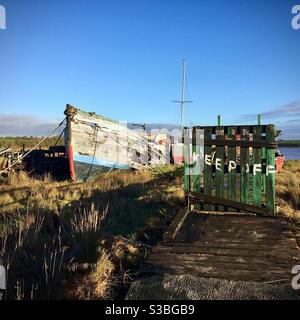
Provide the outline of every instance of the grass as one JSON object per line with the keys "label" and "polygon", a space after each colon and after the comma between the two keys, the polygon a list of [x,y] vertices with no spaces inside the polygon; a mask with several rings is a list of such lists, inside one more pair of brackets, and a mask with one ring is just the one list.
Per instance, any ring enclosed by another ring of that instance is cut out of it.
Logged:
{"label": "grass", "polygon": [[284,165],[282,172],[276,176],[276,186],[277,202],[278,206],[279,214],[293,219],[298,222],[300,222],[300,161],[287,161]]}
{"label": "grass", "polygon": [[[7,148],[11,148],[13,151],[17,151],[22,150],[23,146],[27,149],[34,147],[35,145],[41,141],[43,137],[25,137],[27,136],[22,137],[18,136],[19,137],[0,137],[0,150]],[[47,139],[41,144],[41,148],[48,148],[56,143],[59,137],[58,136],[54,136]],[[59,142],[58,140],[58,145],[64,145],[63,138],[60,138]]]}
{"label": "grass", "polygon": [[[7,269],[9,289],[5,293],[5,299],[95,299],[122,298],[127,287],[147,255],[150,247],[160,240],[163,232],[184,202],[182,168],[164,167],[165,178],[150,171],[115,171],[102,174],[93,181],[83,183],[55,182],[48,175],[42,179],[35,179],[23,173],[10,176],[8,180],[0,182],[0,254]],[[276,189],[279,214],[300,222],[300,161],[287,161],[281,173],[276,175]]]}
{"label": "grass", "polygon": [[0,201],[0,253],[7,269],[9,288],[6,292],[6,299],[56,299],[60,298],[79,299],[98,299],[112,297],[119,293],[114,291],[114,287],[126,284],[140,261],[144,259],[148,246],[160,239],[163,231],[176,213],[179,205],[183,204],[183,197],[181,175],[176,169],[165,168],[166,176],[162,177],[150,171],[118,171],[102,174],[94,181],[83,183],[55,182],[49,177],[39,180],[22,173],[10,176],[9,180],[0,183]]}

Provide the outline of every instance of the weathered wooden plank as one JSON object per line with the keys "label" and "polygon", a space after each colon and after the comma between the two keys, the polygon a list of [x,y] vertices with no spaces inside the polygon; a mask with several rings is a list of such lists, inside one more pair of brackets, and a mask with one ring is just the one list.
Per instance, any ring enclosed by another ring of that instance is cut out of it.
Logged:
{"label": "weathered wooden plank", "polygon": [[182,275],[187,274],[194,274],[203,277],[241,281],[255,281],[259,282],[266,281],[270,281],[286,279],[291,279],[291,275],[289,272],[282,270],[271,270],[273,271],[263,270],[256,271],[250,270],[239,270],[234,268],[234,266],[225,268],[223,267],[218,268],[211,266],[195,266],[189,263],[183,263],[180,265],[173,266],[167,265],[164,266],[160,265],[145,265],[142,271],[149,273],[161,273],[165,272],[173,274],[178,274]]}
{"label": "weathered wooden plank", "polygon": [[154,247],[143,270],[149,273],[164,272],[174,274],[194,274],[203,277],[249,281],[270,281],[286,279],[291,279],[291,270],[293,266],[300,263],[300,252],[294,232],[287,220],[274,217],[259,217],[247,216],[243,218],[238,213],[234,216],[204,215],[192,212],[185,221],[183,226],[173,242],[162,243]]}
{"label": "weathered wooden plank", "polygon": [[195,241],[199,240],[200,237],[205,223],[205,216],[198,216],[191,214],[189,214],[185,221],[185,222],[182,228],[178,233],[175,238],[175,241],[184,241],[188,242]]}
{"label": "weathered wooden plank", "polygon": [[[248,238],[252,240],[259,239],[263,239],[267,241],[269,237],[274,241],[278,241],[283,238],[294,239],[294,234],[290,231],[285,229],[281,230],[273,230],[271,231],[267,229],[260,228],[256,228],[256,226],[253,226],[253,229],[249,228],[243,228],[224,226],[224,229],[221,228],[220,225],[215,225],[209,226],[208,224],[202,234],[206,239],[210,235],[215,237],[241,238],[241,239]],[[281,234],[279,237],[279,232]]]}
{"label": "weathered wooden plank", "polygon": [[[220,198],[224,198],[224,159],[225,151],[224,146],[217,146],[216,149],[216,168],[215,177],[216,185],[215,183],[216,192],[216,196]],[[221,126],[216,128],[216,141],[224,141],[225,137],[224,127]],[[217,204],[219,205],[215,208],[220,211],[224,211],[224,206]]]}
{"label": "weathered wooden plank", "polygon": [[[275,238],[278,233],[278,232],[274,231],[270,232],[269,230],[265,229],[256,230],[252,230],[244,228],[245,229],[232,228],[228,230],[224,231],[218,226],[216,226],[217,230],[212,227],[205,228],[205,231],[203,231],[203,235],[206,235],[210,233],[210,234],[215,236],[224,237],[229,236],[227,237],[237,238],[243,235],[244,232],[245,237],[251,237],[254,239],[259,239],[263,238],[267,240],[269,236]],[[290,237],[290,238],[294,235],[288,231],[282,231],[283,236]]]}
{"label": "weathered wooden plank", "polygon": [[254,216],[257,217],[257,215],[253,213],[246,212],[228,211],[219,211],[213,210],[209,211],[205,210],[200,210],[194,209],[193,211],[194,213],[203,214],[211,214],[221,216],[219,217],[226,216],[235,216],[239,215],[243,217],[247,217],[252,216],[250,217]]}
{"label": "weathered wooden plank", "polygon": [[297,250],[293,250],[290,252],[286,252],[282,249],[281,251],[260,250],[256,250],[251,247],[250,249],[246,247],[239,247],[237,244],[235,247],[219,246],[214,247],[206,246],[196,243],[189,243],[189,245],[185,245],[184,243],[179,243],[175,242],[167,246],[158,246],[154,249],[153,253],[163,253],[162,258],[166,253],[183,254],[196,254],[200,255],[207,254],[218,256],[241,257],[254,257],[264,259],[270,259],[270,264],[272,260],[276,260],[291,261],[291,267],[295,265],[294,261],[300,261],[299,253]]}
{"label": "weathered wooden plank", "polygon": [[293,234],[292,229],[291,231],[288,224],[280,223],[275,224],[271,225],[272,227],[266,224],[256,224],[250,223],[248,224],[236,223],[228,221],[229,222],[225,221],[224,222],[220,221],[213,221],[213,222],[209,220],[206,224],[206,230],[212,228],[224,230],[224,231],[237,230],[237,231],[241,229],[244,230],[248,230],[253,232],[266,231],[264,232],[276,233],[280,235],[282,232],[287,231]]}
{"label": "weathered wooden plank", "polygon": [[[241,203],[248,204],[249,204],[250,182],[249,178],[250,174],[249,175],[250,166],[249,155],[249,151],[248,147],[242,147],[240,150],[240,164],[241,168],[240,179],[240,199]],[[240,132],[241,130],[241,139],[244,141],[249,141],[249,127],[247,126],[242,126]]]}
{"label": "weathered wooden plank", "polygon": [[[262,152],[261,156],[262,160],[262,167],[263,165],[262,172],[263,172],[262,177],[262,192],[263,202],[266,197],[266,173],[265,175],[266,167],[265,169],[266,161],[266,147],[263,147],[261,148]],[[262,134],[265,134],[266,132],[266,126],[263,126],[262,129]],[[266,137],[262,136],[263,143],[264,142],[266,141],[268,144]],[[275,138],[273,141],[274,142]]]}
{"label": "weathered wooden plank", "polygon": [[[244,240],[242,239],[253,240],[258,240],[271,241],[271,240],[275,241],[279,241],[281,238],[275,233],[269,234],[271,233],[261,233],[247,232],[244,236],[243,234],[243,230],[237,233],[239,234],[234,233],[230,233],[219,230],[212,231],[212,229],[208,229],[207,233],[204,231],[201,238],[204,239],[212,239],[212,237],[218,238],[239,239]],[[283,236],[288,239],[293,239],[293,235],[290,233],[283,232]],[[210,237],[208,233],[210,233]]]}
{"label": "weathered wooden plank", "polygon": [[[236,156],[236,147],[229,146],[228,149],[228,166],[227,181],[228,199],[231,200],[236,201],[236,180],[237,176],[236,171],[236,165],[237,161]],[[236,141],[236,127],[228,127],[228,132],[227,139],[230,140]],[[235,211],[234,207],[227,210]]]}
{"label": "weathered wooden plank", "polygon": [[[207,146],[213,146],[211,145],[218,146],[228,146],[237,147],[235,146],[249,148],[249,147],[264,148],[270,148],[277,149],[278,147],[278,143],[273,141],[274,142],[258,141],[249,141],[243,140],[231,141],[227,141],[229,142],[222,140],[218,141],[210,139],[209,140],[205,140],[204,143]],[[245,126],[240,126],[241,128],[245,128]]]}
{"label": "weathered wooden plank", "polygon": [[193,202],[197,203],[197,201],[202,201],[205,203],[211,203],[225,206],[247,211],[252,213],[264,215],[270,215],[270,211],[269,209],[253,205],[251,205],[234,201],[204,194],[193,192],[189,192],[190,200],[193,204]]}
{"label": "weathered wooden plank", "polygon": [[[269,251],[274,246],[278,246],[291,248],[291,250],[297,250],[297,241],[293,238],[287,238],[283,237],[279,238],[272,238],[272,237],[265,239],[253,239],[245,237],[242,238],[238,237],[233,238],[229,236],[220,237],[216,237],[212,235],[204,235],[202,234],[200,238],[197,242],[197,244],[207,246],[211,244],[215,246],[226,246],[227,244],[246,245],[251,245],[260,247],[265,248]],[[168,243],[163,243],[162,245],[168,246]]]}
{"label": "weathered wooden plank", "polygon": [[[204,193],[208,195],[212,195],[213,186],[212,167],[211,165],[212,161],[212,147],[210,146],[205,146],[204,149],[204,159],[205,157],[204,166]],[[205,139],[211,139],[212,137],[212,129],[210,126],[209,128],[205,128],[204,135]],[[212,208],[211,204],[206,204],[204,207],[205,210],[211,210]]]}
{"label": "weathered wooden plank", "polygon": [[[201,147],[200,144],[202,139],[202,142],[204,138],[205,137],[201,136],[202,130],[196,129],[194,127],[193,131],[193,135],[197,136],[196,137],[196,142],[193,146],[193,171],[192,175],[193,181],[193,191],[200,191],[200,176],[202,168],[202,166],[200,156]],[[201,209],[201,205],[195,205],[194,209]]]}
{"label": "weathered wooden plank", "polygon": [[184,190],[187,194],[191,189],[190,172],[189,164],[190,162],[190,144],[189,133],[189,129],[185,128],[184,131]]}
{"label": "weathered wooden plank", "polygon": [[[215,225],[216,226],[207,226],[203,232],[203,234],[207,234],[210,233],[213,235],[217,236],[217,235],[221,236],[226,235],[234,237],[242,237],[244,232],[245,237],[252,237],[256,239],[261,238],[266,238],[270,236],[274,236],[278,235],[279,231],[273,230],[271,231],[267,229],[255,230],[256,229],[238,228],[231,228],[227,230],[223,229],[219,226]],[[288,237],[292,238],[294,236],[292,232],[288,230],[282,230],[280,232],[282,236]]]}
{"label": "weathered wooden plank", "polygon": [[198,265],[200,264],[208,266],[208,265],[219,266],[224,263],[224,267],[227,267],[228,263],[231,267],[233,265],[235,269],[243,270],[251,270],[256,271],[260,268],[269,268],[271,263],[272,268],[281,269],[286,271],[290,271],[296,260],[292,261],[293,260],[277,259],[260,258],[253,256],[254,257],[244,256],[226,256],[209,254],[187,253],[189,254],[181,253],[183,254],[175,253],[165,253],[165,251],[163,255],[160,253],[155,253],[151,255],[147,262],[156,265],[154,264],[166,263],[167,260],[171,264],[176,265],[180,262],[184,261],[187,262],[193,262]]}
{"label": "weathered wooden plank", "polygon": [[[243,213],[239,214],[235,213],[227,214],[229,213],[224,213],[224,215],[218,214],[210,214],[209,219],[209,223],[218,222],[222,223],[224,225],[229,224],[248,225],[246,226],[255,225],[265,225],[271,228],[273,227],[271,226],[275,224],[284,225],[288,227],[288,228],[292,228],[292,224],[287,221],[286,220],[279,217],[275,218],[260,216],[251,215],[251,216]],[[197,215],[197,212],[192,212]],[[201,214],[201,212],[198,213]]]}
{"label": "weathered wooden plank", "polygon": [[[257,206],[261,206],[262,204],[262,152],[261,148],[253,148],[253,174],[252,178],[253,184],[252,186],[253,190],[253,205]],[[261,126],[254,126],[253,129],[253,135],[254,141],[261,141],[262,137],[262,131]]]}
{"label": "weathered wooden plank", "polygon": [[188,209],[184,208],[179,211],[179,212],[173,220],[168,228],[168,229],[163,235],[163,240],[166,241],[173,241],[177,235],[179,231],[182,227],[189,214],[189,213]]}
{"label": "weathered wooden plank", "polygon": [[[275,150],[273,149],[266,149],[266,162],[267,166],[266,179],[266,192],[267,202],[266,204],[268,209],[274,214],[275,214]],[[267,128],[266,137],[267,141],[274,141],[275,139],[275,130],[274,126],[270,125]]]}
{"label": "weathered wooden plank", "polygon": [[[193,191],[199,191],[200,189],[200,173],[199,162],[195,160],[193,166]],[[193,145],[193,156],[199,154],[200,150],[200,147],[196,145]]]}
{"label": "weathered wooden plank", "polygon": [[258,252],[262,254],[266,253],[265,257],[275,257],[279,255],[286,257],[288,260],[294,257],[300,260],[300,254],[295,245],[289,244],[292,246],[288,249],[284,247],[285,243],[278,242],[277,244],[273,245],[269,243],[266,244],[254,242],[255,243],[231,242],[220,242],[206,241],[202,239],[195,241],[191,243],[185,243],[175,242],[171,244],[173,245],[165,244],[158,246],[152,252],[164,252],[181,254],[185,254],[195,253],[199,254],[207,252],[204,250],[209,250],[213,253],[215,249],[219,254],[223,250],[227,252],[229,251],[231,254],[236,253],[241,256],[243,256],[247,253],[252,255],[255,257]]}

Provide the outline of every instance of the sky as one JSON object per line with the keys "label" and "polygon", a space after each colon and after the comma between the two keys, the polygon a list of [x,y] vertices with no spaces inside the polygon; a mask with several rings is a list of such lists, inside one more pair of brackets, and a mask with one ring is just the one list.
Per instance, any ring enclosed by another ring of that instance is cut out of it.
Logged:
{"label": "sky", "polygon": [[300,4],[300,0],[196,0],[71,0],[0,0],[6,11],[7,28],[0,31],[0,135],[45,135],[64,117],[63,112],[68,103],[87,111],[93,111],[116,120],[144,123],[161,123],[180,124],[180,106],[171,101],[180,99],[182,59],[187,61],[186,99],[195,101],[186,105],[184,117],[186,125],[215,125],[218,113],[222,116],[222,124],[255,124],[258,112],[262,114],[262,122],[276,124],[283,132],[283,139],[300,139],[300,30],[294,30],[291,25],[293,5]]}

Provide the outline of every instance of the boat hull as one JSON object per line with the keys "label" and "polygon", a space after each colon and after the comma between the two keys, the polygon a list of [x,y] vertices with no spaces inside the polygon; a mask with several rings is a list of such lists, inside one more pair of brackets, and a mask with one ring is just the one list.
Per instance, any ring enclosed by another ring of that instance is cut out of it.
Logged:
{"label": "boat hull", "polygon": [[277,156],[275,160],[276,168],[276,173],[280,173],[282,170],[284,164],[285,158],[284,156]]}
{"label": "boat hull", "polygon": [[92,113],[86,112],[68,105],[65,113],[67,116],[67,127],[65,131],[65,140],[69,162],[71,177],[72,181],[81,180],[85,180],[94,175],[98,172],[102,172],[105,168],[112,169],[116,169],[143,168],[144,166],[163,165],[170,162],[170,145],[167,135],[162,134],[158,136],[156,141],[152,143],[146,132],[138,132],[130,129],[123,123]]}

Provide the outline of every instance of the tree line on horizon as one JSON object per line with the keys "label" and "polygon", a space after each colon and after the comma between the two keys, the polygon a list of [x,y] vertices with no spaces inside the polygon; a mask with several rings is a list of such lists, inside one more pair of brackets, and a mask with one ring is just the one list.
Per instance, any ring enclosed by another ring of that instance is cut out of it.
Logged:
{"label": "tree line on horizon", "polygon": [[[18,150],[31,148],[33,147],[41,141],[44,137],[24,136],[8,136],[4,137],[0,137],[0,149],[3,149],[10,148],[13,150]],[[64,145],[64,141],[63,137],[55,136],[48,138],[39,146],[42,148],[49,148],[50,146],[59,145]]]}

